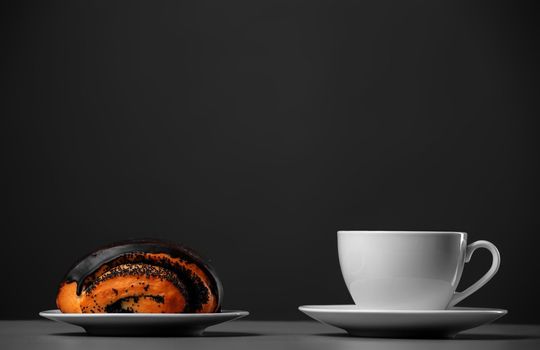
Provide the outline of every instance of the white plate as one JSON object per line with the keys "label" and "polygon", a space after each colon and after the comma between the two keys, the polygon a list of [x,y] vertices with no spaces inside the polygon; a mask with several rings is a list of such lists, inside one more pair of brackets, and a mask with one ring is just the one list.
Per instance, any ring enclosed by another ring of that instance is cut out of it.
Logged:
{"label": "white plate", "polygon": [[316,320],[326,324],[346,330],[352,336],[377,337],[431,338],[454,337],[458,332],[492,322],[506,314],[508,310],[498,309],[458,307],[446,310],[362,310],[353,305],[311,305],[307,306],[300,306],[299,310]]}
{"label": "white plate", "polygon": [[192,314],[163,314],[141,313],[78,314],[72,313],[63,313],[59,310],[47,310],[39,313],[39,315],[48,319],[60,322],[76,325],[85,329],[88,334],[97,335],[136,336],[161,335],[192,336],[197,336],[201,335],[207,327],[228,321],[244,317],[250,314],[247,311],[225,310],[219,313]]}

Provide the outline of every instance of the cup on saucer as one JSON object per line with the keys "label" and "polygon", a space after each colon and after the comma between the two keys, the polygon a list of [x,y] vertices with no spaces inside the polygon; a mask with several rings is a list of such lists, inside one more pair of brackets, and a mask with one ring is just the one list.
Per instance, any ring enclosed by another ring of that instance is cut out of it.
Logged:
{"label": "cup on saucer", "polygon": [[[488,282],[497,273],[500,263],[500,255],[496,246],[487,241],[478,241],[467,245],[467,232],[433,231],[338,231],[338,252],[341,269],[345,282],[357,308],[368,310],[439,310],[451,307],[475,292]],[[492,264],[487,273],[471,286],[461,292],[456,292],[465,264],[469,262],[474,251],[479,248],[485,248],[492,253]]]}
{"label": "cup on saucer", "polygon": [[[453,337],[460,331],[491,322],[505,315],[508,311],[501,309],[471,308],[457,308],[453,306],[482,287],[497,273],[500,263],[500,255],[496,246],[487,241],[478,241],[467,245],[467,233],[446,231],[338,231],[338,253],[341,270],[347,287],[354,301],[355,305],[314,305],[298,307],[301,311],[320,322],[344,329],[351,335],[381,337]],[[479,248],[485,248],[492,253],[492,263],[490,269],[476,282],[461,292],[456,291],[465,265],[469,262],[474,251]]]}

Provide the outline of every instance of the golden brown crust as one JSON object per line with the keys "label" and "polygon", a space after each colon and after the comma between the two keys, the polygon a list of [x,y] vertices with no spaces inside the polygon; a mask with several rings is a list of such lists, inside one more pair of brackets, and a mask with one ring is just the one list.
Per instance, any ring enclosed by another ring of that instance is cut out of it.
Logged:
{"label": "golden brown crust", "polygon": [[172,258],[166,254],[150,254],[146,254],[147,257],[156,261],[169,260],[172,265],[177,264],[182,266],[200,279],[206,290],[210,291],[208,294],[208,298],[207,302],[203,303],[199,312],[204,313],[210,313],[218,311],[218,303],[217,296],[211,292],[210,283],[210,279],[208,275],[194,263],[189,263],[179,258]]}
{"label": "golden brown crust", "polygon": [[64,313],[81,313],[80,302],[79,297],[76,292],[77,286],[77,282],[62,282],[59,289],[56,300],[57,307]]}
{"label": "golden brown crust", "polygon": [[80,299],[80,308],[83,313],[126,312],[171,313],[183,312],[186,305],[186,297],[184,289],[171,273],[162,268],[143,264],[136,264],[132,265],[121,265],[103,274],[82,295]]}

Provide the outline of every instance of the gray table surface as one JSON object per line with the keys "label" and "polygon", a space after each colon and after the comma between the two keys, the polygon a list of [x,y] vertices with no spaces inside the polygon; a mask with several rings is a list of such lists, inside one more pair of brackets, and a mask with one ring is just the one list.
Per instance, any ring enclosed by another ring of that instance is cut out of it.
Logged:
{"label": "gray table surface", "polygon": [[200,349],[240,350],[245,349],[327,349],[337,350],[358,349],[477,349],[540,349],[540,325],[525,325],[495,324],[484,326],[462,333],[455,339],[430,340],[426,339],[402,339],[356,338],[347,336],[344,331],[312,321],[292,322],[262,321],[234,321],[209,328],[205,336],[188,338],[176,337],[107,337],[87,336],[82,329],[75,326],[43,320],[36,321],[0,321],[0,350],[17,349],[56,349],[107,349],[112,348],[116,350],[128,349],[132,350],[185,349],[195,350]]}

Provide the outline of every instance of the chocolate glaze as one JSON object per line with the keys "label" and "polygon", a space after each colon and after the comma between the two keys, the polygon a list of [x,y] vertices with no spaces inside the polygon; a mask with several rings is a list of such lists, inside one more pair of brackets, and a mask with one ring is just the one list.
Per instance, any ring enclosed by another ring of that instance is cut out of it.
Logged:
{"label": "chocolate glaze", "polygon": [[[77,282],[77,296],[83,291],[85,279],[99,269],[102,265],[113,261],[125,255],[133,253],[152,253],[157,254],[162,253],[167,254],[174,258],[179,258],[189,263],[194,263],[209,276],[210,284],[210,288],[213,294],[217,296],[218,302],[218,311],[220,308],[223,292],[223,287],[213,268],[207,262],[191,249],[183,245],[177,243],[153,239],[138,239],[114,243],[99,249],[76,262],[72,268],[65,276],[64,282]],[[198,284],[198,279],[190,282]],[[184,283],[190,281],[183,281]]]}

